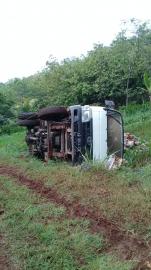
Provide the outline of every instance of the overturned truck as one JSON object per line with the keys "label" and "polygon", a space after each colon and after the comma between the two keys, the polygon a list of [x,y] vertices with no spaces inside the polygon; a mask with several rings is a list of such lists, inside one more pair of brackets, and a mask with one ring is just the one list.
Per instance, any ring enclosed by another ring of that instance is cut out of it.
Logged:
{"label": "overturned truck", "polygon": [[46,161],[55,158],[59,158],[72,161],[73,164],[81,163],[85,159],[89,159],[99,161],[103,161],[109,156],[113,154],[119,158],[123,158],[124,140],[123,123],[121,113],[111,108],[105,107],[84,105],[86,106],[76,105],[67,108],[63,107],[50,107],[44,108],[35,113],[21,113],[18,118],[18,125],[27,127],[26,138],[26,142],[28,146],[30,154],[37,156]]}

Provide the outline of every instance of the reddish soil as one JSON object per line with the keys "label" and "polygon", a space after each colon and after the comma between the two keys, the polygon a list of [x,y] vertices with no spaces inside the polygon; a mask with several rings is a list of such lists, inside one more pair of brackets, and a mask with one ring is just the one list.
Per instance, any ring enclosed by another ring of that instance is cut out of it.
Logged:
{"label": "reddish soil", "polygon": [[16,179],[17,182],[24,185],[35,192],[37,194],[53,203],[66,208],[66,217],[71,218],[79,218],[88,219],[90,222],[89,228],[92,233],[99,233],[104,235],[107,241],[107,248],[103,252],[116,252],[120,258],[129,260],[130,259],[141,259],[148,255],[149,251],[149,248],[143,240],[137,238],[118,227],[118,224],[113,223],[113,222],[108,220],[103,216],[102,216],[100,212],[95,211],[91,208],[89,208],[83,205],[78,201],[71,202],[64,196],[60,195],[54,188],[46,187],[42,181],[35,181],[27,177],[17,169],[13,167],[8,166],[0,165],[0,174],[10,176]]}

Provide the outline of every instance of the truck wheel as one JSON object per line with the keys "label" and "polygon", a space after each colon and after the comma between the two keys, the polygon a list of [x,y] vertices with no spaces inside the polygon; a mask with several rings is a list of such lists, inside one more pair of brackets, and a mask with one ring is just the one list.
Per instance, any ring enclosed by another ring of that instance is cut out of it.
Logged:
{"label": "truck wheel", "polygon": [[34,120],[38,118],[37,113],[33,112],[23,112],[19,114],[18,119],[24,120],[27,119]]}
{"label": "truck wheel", "polygon": [[61,107],[58,106],[54,107],[47,107],[40,110],[39,110],[38,114],[38,118],[45,120],[53,120],[62,119],[68,116],[68,112],[66,108],[65,107]]}
{"label": "truck wheel", "polygon": [[23,120],[18,120],[17,123],[19,126],[24,126],[28,127],[39,126],[40,124],[40,120],[36,119],[38,120],[32,120],[27,119]]}

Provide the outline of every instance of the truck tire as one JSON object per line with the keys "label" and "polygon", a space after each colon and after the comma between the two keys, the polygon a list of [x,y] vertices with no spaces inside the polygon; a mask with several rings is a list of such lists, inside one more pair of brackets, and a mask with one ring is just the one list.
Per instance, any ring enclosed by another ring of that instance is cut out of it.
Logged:
{"label": "truck tire", "polygon": [[43,120],[53,120],[62,119],[68,116],[69,115],[67,109],[65,107],[61,107],[57,106],[55,107],[47,107],[40,110],[39,110],[38,114],[38,118],[42,119]]}
{"label": "truck tire", "polygon": [[23,112],[19,114],[18,119],[24,120],[27,119],[34,120],[38,118],[37,113],[33,112]]}
{"label": "truck tire", "polygon": [[17,124],[21,126],[31,127],[35,126],[39,126],[40,124],[40,120],[37,119],[37,120],[24,119],[24,120],[21,119],[17,121]]}

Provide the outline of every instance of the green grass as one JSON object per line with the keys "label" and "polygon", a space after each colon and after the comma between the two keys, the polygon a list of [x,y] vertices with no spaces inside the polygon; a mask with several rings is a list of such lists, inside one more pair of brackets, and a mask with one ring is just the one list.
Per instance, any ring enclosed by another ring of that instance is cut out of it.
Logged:
{"label": "green grass", "polygon": [[128,162],[128,166],[134,167],[138,167],[143,166],[150,162],[151,162],[151,110],[151,103],[146,103],[142,105],[129,105],[126,109],[126,107],[121,108],[121,112],[123,116],[124,120],[124,128],[126,132],[129,132],[133,134],[138,137],[142,145],[137,147],[133,149],[127,150],[125,154],[125,158]]}
{"label": "green grass", "polygon": [[125,106],[120,108],[121,113],[122,113],[125,125],[128,128],[132,127],[136,125],[144,123],[145,121],[149,121],[150,119],[151,107],[151,103],[145,103],[143,104],[133,104],[126,107]]}
{"label": "green grass", "polygon": [[19,186],[8,178],[4,177],[0,177],[0,184],[1,188],[0,193],[0,199],[1,203],[0,208],[4,210],[4,213],[0,225],[0,233],[4,235],[10,251],[12,262],[17,269],[37,269],[72,270],[78,269],[89,270],[95,270],[100,269],[104,270],[111,269],[115,270],[130,269],[131,262],[125,263],[120,261],[116,258],[108,255],[99,255],[101,249],[105,247],[105,245],[102,235],[90,234],[88,230],[89,221],[64,219],[65,209],[62,207],[58,207],[43,200],[24,187]]}

